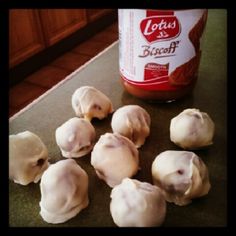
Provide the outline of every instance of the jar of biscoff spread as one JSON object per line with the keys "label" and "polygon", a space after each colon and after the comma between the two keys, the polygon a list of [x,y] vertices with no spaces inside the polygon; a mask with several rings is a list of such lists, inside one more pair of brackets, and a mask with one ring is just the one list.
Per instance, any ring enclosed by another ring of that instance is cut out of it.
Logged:
{"label": "jar of biscoff spread", "polygon": [[165,101],[172,101],[180,98],[190,93],[195,86],[197,80],[197,76],[201,53],[201,40],[207,19],[207,9],[175,10],[153,10],[131,9],[119,9],[118,13],[119,21],[119,63],[121,79],[125,89],[131,94],[137,97],[150,100]]}

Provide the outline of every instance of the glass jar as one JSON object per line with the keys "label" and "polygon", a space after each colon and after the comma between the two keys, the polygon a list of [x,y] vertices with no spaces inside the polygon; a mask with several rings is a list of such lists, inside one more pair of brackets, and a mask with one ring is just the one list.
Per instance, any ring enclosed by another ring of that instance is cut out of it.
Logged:
{"label": "glass jar", "polygon": [[118,13],[119,21],[119,63],[121,79],[124,88],[131,94],[139,98],[164,102],[172,101],[180,98],[190,93],[194,88],[196,83],[201,54],[201,38],[203,34],[207,19],[208,10],[204,9],[174,10],[153,10],[131,9],[119,9]]}

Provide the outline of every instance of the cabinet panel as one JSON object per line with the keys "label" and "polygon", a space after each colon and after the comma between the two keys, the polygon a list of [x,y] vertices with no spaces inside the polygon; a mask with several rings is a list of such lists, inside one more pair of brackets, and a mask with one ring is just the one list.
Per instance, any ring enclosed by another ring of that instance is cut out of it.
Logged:
{"label": "cabinet panel", "polygon": [[114,9],[87,9],[87,11],[88,21],[91,22],[108,13],[109,12],[110,12]]}
{"label": "cabinet panel", "polygon": [[84,9],[41,9],[43,10],[39,10],[40,16],[41,21],[44,29],[44,35],[46,42],[47,46],[53,45],[54,44],[60,40],[71,34],[86,25],[87,22],[86,17],[86,10]]}
{"label": "cabinet panel", "polygon": [[90,25],[89,23],[99,20],[99,18],[115,10],[113,9],[13,9],[9,11],[9,64],[11,68],[19,64],[32,56],[56,43],[82,28]]}
{"label": "cabinet panel", "polygon": [[40,25],[38,12],[36,10],[28,9],[16,9],[12,10],[9,10],[9,54],[10,60],[9,59],[10,68],[21,62],[45,48],[43,39]]}

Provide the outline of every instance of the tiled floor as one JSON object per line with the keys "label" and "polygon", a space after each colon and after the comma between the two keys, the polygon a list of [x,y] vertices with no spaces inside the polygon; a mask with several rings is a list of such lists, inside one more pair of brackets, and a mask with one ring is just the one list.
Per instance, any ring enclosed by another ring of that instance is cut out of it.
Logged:
{"label": "tiled floor", "polygon": [[27,77],[20,83],[10,88],[9,99],[9,117],[10,117],[30,103],[38,97],[44,93],[53,86],[62,80],[68,75],[86,62],[108,46],[118,39],[118,26],[117,21],[94,36],[90,38],[86,41],[78,45],[70,51],[64,54],[46,66],[43,67],[39,70]]}

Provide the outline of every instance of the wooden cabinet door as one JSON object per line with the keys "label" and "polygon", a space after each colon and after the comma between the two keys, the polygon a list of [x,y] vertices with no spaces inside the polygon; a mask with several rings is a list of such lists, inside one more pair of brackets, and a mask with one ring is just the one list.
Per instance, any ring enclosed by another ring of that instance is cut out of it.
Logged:
{"label": "wooden cabinet door", "polygon": [[97,19],[106,14],[107,14],[107,13],[112,11],[112,9],[87,9],[87,11],[88,21],[91,22]]}
{"label": "wooden cabinet door", "polygon": [[38,13],[37,10],[27,9],[13,9],[9,11],[9,60],[10,68],[16,65],[35,54],[45,48],[44,41],[42,36]]}
{"label": "wooden cabinet door", "polygon": [[86,17],[86,10],[84,9],[41,9],[40,11],[39,9],[40,17],[44,31],[44,35],[46,42],[47,46],[51,46],[52,45],[76,31],[86,25],[87,22]]}

